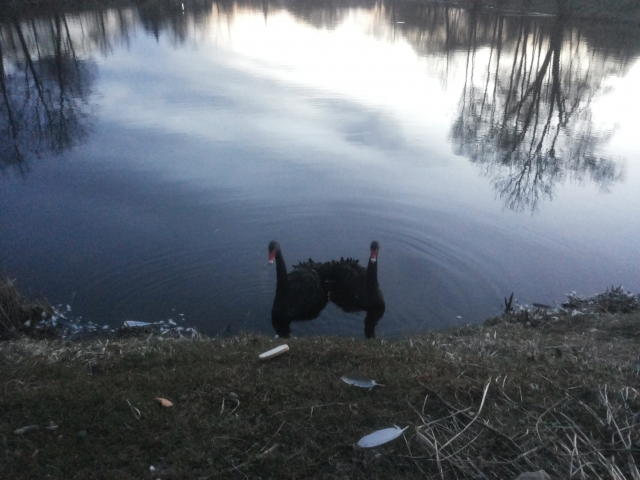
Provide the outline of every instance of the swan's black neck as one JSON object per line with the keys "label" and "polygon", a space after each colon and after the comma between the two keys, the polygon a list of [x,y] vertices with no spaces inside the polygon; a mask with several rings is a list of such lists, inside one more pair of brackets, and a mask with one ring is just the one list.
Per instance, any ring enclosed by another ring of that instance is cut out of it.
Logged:
{"label": "swan's black neck", "polygon": [[287,269],[280,249],[277,249],[275,257],[277,277],[277,282],[276,293],[286,291],[288,288],[288,284]]}
{"label": "swan's black neck", "polygon": [[377,259],[371,258],[370,257],[367,269],[366,278],[366,284],[367,288],[378,288],[377,269],[378,264]]}

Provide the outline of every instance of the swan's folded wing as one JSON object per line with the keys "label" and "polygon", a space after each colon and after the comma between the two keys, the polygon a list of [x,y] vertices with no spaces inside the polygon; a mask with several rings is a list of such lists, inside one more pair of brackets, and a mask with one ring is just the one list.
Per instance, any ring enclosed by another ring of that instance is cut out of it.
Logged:
{"label": "swan's folded wing", "polygon": [[328,295],[323,281],[319,273],[313,269],[307,268],[297,268],[288,275],[288,302],[289,314],[293,320],[312,319],[325,307],[328,301]]}

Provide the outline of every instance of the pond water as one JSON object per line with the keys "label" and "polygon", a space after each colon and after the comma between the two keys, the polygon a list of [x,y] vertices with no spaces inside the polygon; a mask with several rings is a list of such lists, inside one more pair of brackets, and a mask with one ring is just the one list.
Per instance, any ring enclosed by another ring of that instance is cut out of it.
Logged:
{"label": "pond water", "polygon": [[[30,294],[69,305],[83,319],[116,326],[127,320],[181,319],[206,333],[253,331],[273,333],[269,316],[276,283],[274,267],[267,265],[267,243],[277,239],[288,266],[310,257],[318,261],[354,256],[366,264],[370,240],[380,241],[378,277],[387,305],[376,335],[391,337],[459,324],[476,323],[501,311],[504,297],[513,292],[520,303],[556,303],[572,290],[591,295],[615,284],[640,291],[640,95],[640,31],[623,25],[563,24],[554,17],[528,16],[493,10],[470,11],[437,3],[365,2],[262,2],[127,2],[125,7],[39,14],[0,22],[2,95],[0,103],[0,268]],[[331,304],[313,321],[293,324],[293,333],[362,336],[364,314],[345,313]]]}

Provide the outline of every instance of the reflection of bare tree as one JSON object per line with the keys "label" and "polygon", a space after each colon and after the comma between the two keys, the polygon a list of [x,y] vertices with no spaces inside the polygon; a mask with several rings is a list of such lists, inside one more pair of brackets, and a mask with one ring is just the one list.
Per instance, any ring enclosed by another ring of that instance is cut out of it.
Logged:
{"label": "reflection of bare tree", "polygon": [[[556,184],[568,178],[578,181],[590,180],[605,190],[624,176],[620,167],[614,160],[597,155],[598,147],[609,139],[611,132],[597,132],[593,125],[590,106],[606,75],[609,62],[606,56],[588,55],[588,49],[577,32],[565,29],[559,20],[550,25],[540,24],[524,17],[519,20],[515,44],[505,45],[505,18],[499,16],[494,23],[489,52],[479,50],[472,31],[468,45],[465,86],[460,105],[460,113],[452,128],[451,134],[456,150],[481,166],[507,207],[514,210],[535,209],[542,198],[552,198]],[[475,67],[478,54],[484,55],[480,67]],[[478,86],[476,76],[485,76]]]}
{"label": "reflection of bare tree", "polygon": [[600,27],[564,28],[552,20],[500,15],[486,9],[464,9],[431,2],[401,2],[366,0],[135,0],[127,3],[109,0],[114,8],[85,10],[70,17],[41,13],[34,20],[28,15],[7,21],[0,18],[0,164],[19,163],[29,156],[45,150],[59,152],[79,141],[86,131],[88,98],[93,80],[92,52],[108,55],[116,42],[128,45],[139,24],[158,39],[163,34],[176,44],[212,34],[230,32],[235,16],[245,11],[261,12],[267,22],[270,14],[285,10],[301,20],[320,28],[334,28],[355,8],[372,10],[370,32],[379,38],[407,40],[419,55],[429,55],[428,70],[446,83],[466,66],[466,80],[458,118],[450,132],[457,149],[483,168],[510,209],[535,208],[541,198],[552,196],[556,184],[566,178],[589,179],[606,189],[623,175],[618,164],[595,153],[612,132],[596,132],[591,119],[590,103],[606,76],[620,72],[639,51],[637,30],[627,29],[620,40],[618,28],[615,39]]}
{"label": "reflection of bare tree", "polygon": [[46,151],[59,153],[77,143],[86,134],[86,103],[94,76],[89,63],[78,59],[65,16],[53,14],[44,22],[15,22],[1,27],[0,63],[2,67],[0,74],[0,165],[20,164],[30,156]]}

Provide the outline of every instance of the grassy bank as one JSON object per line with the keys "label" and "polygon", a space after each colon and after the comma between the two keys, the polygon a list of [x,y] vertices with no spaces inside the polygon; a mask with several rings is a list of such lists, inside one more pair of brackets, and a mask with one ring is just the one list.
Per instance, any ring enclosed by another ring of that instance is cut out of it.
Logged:
{"label": "grassy bank", "polygon": [[[636,313],[605,313],[582,306],[560,315],[540,311],[505,315],[481,327],[468,327],[389,342],[324,337],[289,339],[290,352],[262,363],[257,355],[283,342],[262,336],[246,335],[231,339],[161,340],[157,335],[76,342],[25,339],[0,343],[0,478],[191,478],[515,478],[520,472],[544,469],[554,478],[636,478],[640,457],[640,315]],[[383,446],[365,450],[353,445],[365,434],[395,425],[408,428],[401,437]],[[371,390],[347,385],[339,379],[345,374],[360,375],[385,385]],[[157,396],[174,402],[171,408],[160,407]],[[17,430],[27,426],[38,426],[25,434]]]}

